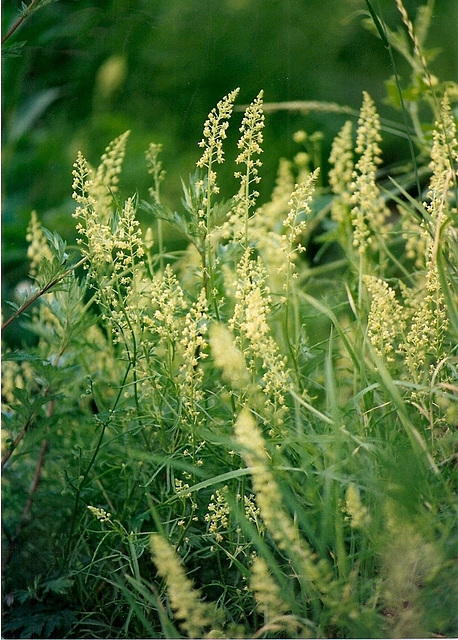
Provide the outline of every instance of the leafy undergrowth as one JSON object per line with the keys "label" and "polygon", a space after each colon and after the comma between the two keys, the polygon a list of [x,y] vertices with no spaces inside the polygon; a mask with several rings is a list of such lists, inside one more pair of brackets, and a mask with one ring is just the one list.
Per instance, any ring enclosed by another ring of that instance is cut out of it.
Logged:
{"label": "leafy undergrowth", "polygon": [[[144,638],[205,637],[438,637],[456,634],[456,536],[457,312],[457,139],[452,107],[457,87],[440,85],[428,72],[411,24],[414,49],[412,86],[421,86],[415,95],[433,110],[433,127],[415,122],[407,132],[416,155],[402,167],[382,170],[382,125],[371,97],[365,92],[357,124],[348,121],[334,141],[327,182],[310,162],[308,135],[297,131],[295,141],[305,146],[292,161],[282,160],[271,201],[257,205],[264,121],[262,91],[246,109],[240,127],[235,173],[239,186],[233,197],[219,193],[217,169],[224,160],[223,146],[238,90],[222,98],[205,123],[197,169],[184,186],[183,201],[176,211],[161,201],[160,187],[164,178],[159,145],[150,144],[145,157],[152,182],[149,201],[119,200],[118,183],[129,132],[112,141],[96,170],[79,154],[74,166],[73,183],[80,256],[73,257],[60,237],[42,228],[35,213],[29,228],[30,280],[4,326],[23,320],[31,335],[29,348],[3,354],[3,399],[4,637]],[[166,224],[187,240],[186,250],[169,254],[163,240]],[[151,228],[141,230],[137,209],[151,214]]]}

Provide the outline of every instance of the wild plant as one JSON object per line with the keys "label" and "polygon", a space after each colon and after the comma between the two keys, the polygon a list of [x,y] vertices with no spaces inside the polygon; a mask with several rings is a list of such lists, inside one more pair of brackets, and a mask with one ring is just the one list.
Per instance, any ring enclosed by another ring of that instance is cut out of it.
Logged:
{"label": "wild plant", "polygon": [[[452,635],[456,629],[456,521],[454,483],[457,375],[457,182],[458,144],[452,106],[457,92],[432,81],[423,52],[424,27],[430,3],[419,14],[419,32],[398,1],[408,41],[388,30],[370,6],[379,36],[405,53],[409,42],[415,78],[435,113],[431,134],[424,132],[415,112],[409,134],[420,155],[403,180],[381,181],[383,126],[373,99],[364,91],[358,121],[345,123],[332,147],[328,188],[304,162],[282,161],[271,200],[258,206],[264,116],[262,91],[243,112],[234,176],[241,182],[234,196],[221,194],[217,175],[238,90],[228,93],[208,115],[199,147],[202,151],[177,212],[162,200],[160,186],[165,175],[158,145],[151,143],[145,156],[152,181],[149,201],[120,197],[119,180],[129,132],[112,141],[95,170],[79,152],[74,166],[73,185],[80,257],[73,257],[61,239],[42,228],[34,212],[29,229],[31,290],[4,325],[30,314],[25,324],[36,337],[30,348],[3,355],[5,568],[5,584],[10,615],[6,632],[52,634],[45,621],[59,597],[64,604],[54,625],[68,637],[403,637]],[[328,221],[320,241],[337,257],[316,265],[307,262],[309,229]],[[166,251],[170,231],[181,234],[188,246],[178,254]],[[27,536],[47,541],[36,570],[30,566],[38,549]],[[26,566],[19,588],[12,590],[17,567]],[[139,222],[139,210],[154,217],[147,230]],[[29,498],[18,520],[17,502],[25,492]],[[35,602],[24,617],[23,602]]]}

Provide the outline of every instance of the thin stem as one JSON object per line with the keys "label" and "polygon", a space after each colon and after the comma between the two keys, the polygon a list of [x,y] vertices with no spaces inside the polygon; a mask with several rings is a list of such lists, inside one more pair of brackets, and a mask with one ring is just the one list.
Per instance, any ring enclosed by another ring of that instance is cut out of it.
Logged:
{"label": "thin stem", "polygon": [[10,561],[14,551],[14,548],[23,529],[26,525],[29,514],[33,505],[34,497],[38,487],[45,458],[48,447],[48,440],[44,439],[41,446],[39,458],[37,463],[33,480],[29,492],[28,499],[15,532],[8,545],[7,551],[3,562],[2,569],[4,570]]}
{"label": "thin stem", "polygon": [[1,468],[3,471],[3,468],[13,453],[16,448],[23,438],[31,425],[33,420],[36,415],[35,411],[27,420],[24,426],[18,435],[15,439],[11,446],[5,453],[2,458],[1,463]]}
{"label": "thin stem", "polygon": [[[401,110],[405,127],[405,132],[407,135],[409,149],[414,169],[416,185],[419,199],[421,196],[421,190],[416,159],[413,142],[408,121],[406,116],[407,112],[400,83],[400,80],[391,44],[389,41],[383,18],[381,23],[371,4],[370,0],[366,0],[367,5],[372,19],[386,49],[387,49],[391,65],[393,69],[396,85],[401,106]],[[379,11],[381,11],[380,3],[378,5]]]}
{"label": "thin stem", "polygon": [[157,220],[158,248],[159,248],[160,268],[161,273],[163,273],[164,269],[164,251],[163,238],[162,221],[159,217]]}
{"label": "thin stem", "polygon": [[[25,436],[38,414],[36,409],[27,419],[25,424],[19,433],[10,447],[5,453],[2,458],[1,463],[1,468],[3,471],[3,468],[10,458],[19,444]],[[52,415],[53,405],[53,400],[50,400],[47,413],[48,417]],[[42,391],[42,397],[46,398],[50,391],[50,387],[48,386]],[[62,350],[57,357],[57,362],[62,354]]]}
{"label": "thin stem", "polygon": [[66,277],[80,266],[86,262],[88,258],[86,256],[77,263],[63,273],[57,276],[41,289],[38,291],[30,298],[18,309],[2,324],[1,328],[2,332],[5,329],[35,301],[40,297],[51,290],[55,286]]}
{"label": "thin stem", "polygon": [[246,250],[248,247],[248,240],[249,234],[248,229],[249,213],[250,207],[249,200],[250,194],[249,190],[250,184],[250,175],[249,162],[251,158],[250,154],[247,164],[247,168],[245,190],[245,242],[244,246]]}
{"label": "thin stem", "polygon": [[75,505],[73,511],[71,524],[65,552],[65,558],[68,560],[75,527],[81,493],[101,447],[105,432],[113,417],[114,412],[122,394],[132,363],[129,361],[125,374],[112,408],[109,412],[107,419],[103,421],[100,435],[96,447],[85,472],[81,480],[78,484],[76,491]]}
{"label": "thin stem", "polygon": [[24,9],[24,10],[2,39],[1,44],[3,45],[13,34],[21,25],[24,21],[31,13],[34,7],[40,0],[32,0],[29,6]]}
{"label": "thin stem", "polygon": [[[42,441],[39,458],[37,464],[33,480],[29,492],[28,499],[13,537],[9,542],[6,555],[1,569],[4,569],[10,561],[16,544],[21,532],[26,525],[28,517],[33,505],[34,497],[38,487],[45,458],[48,448],[48,441],[46,437]],[[51,417],[54,411],[54,402],[52,399],[48,404],[47,413],[46,411],[47,417]],[[21,432],[21,440],[27,430],[27,424]],[[10,454],[11,456],[12,451],[11,449]],[[30,420],[28,422],[30,426]]]}

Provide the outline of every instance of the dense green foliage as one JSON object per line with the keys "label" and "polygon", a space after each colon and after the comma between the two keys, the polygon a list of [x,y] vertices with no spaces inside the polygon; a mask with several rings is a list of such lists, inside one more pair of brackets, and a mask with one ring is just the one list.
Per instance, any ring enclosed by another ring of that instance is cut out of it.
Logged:
{"label": "dense green foliage", "polygon": [[[129,156],[138,152],[139,130],[118,134],[135,115],[127,109],[97,133],[117,132],[96,167],[90,167],[82,151],[74,150],[72,183],[74,232],[67,243],[34,212],[27,222],[28,274],[3,310],[5,344],[2,369],[4,637],[134,638],[219,637],[390,637],[453,636],[458,632],[457,599],[456,427],[458,418],[458,257],[456,85],[433,76],[425,42],[435,3],[422,6],[412,24],[401,0],[396,1],[400,22],[392,31],[378,3],[366,2],[374,30],[392,60],[404,58],[411,72],[387,82],[388,99],[404,120],[398,123],[381,118],[370,91],[360,91],[355,117],[337,108],[343,126],[328,144],[299,125],[293,135],[291,159],[280,158],[273,142],[266,91],[245,97],[250,87],[228,93],[207,116],[200,145],[190,149],[183,131],[154,143],[143,143],[144,188],[125,198],[124,168],[129,182]],[[167,183],[173,157],[188,160],[180,197]],[[279,163],[272,196],[262,196],[263,163]],[[402,152],[389,167],[384,162],[384,138],[402,139]],[[187,2],[182,15],[170,1],[175,28],[200,15]],[[254,3],[232,0],[224,10],[255,12]],[[93,130],[82,117],[79,130],[88,138],[100,122],[92,105]],[[140,82],[141,73],[129,64],[125,83]],[[52,5],[65,14],[67,3],[42,3],[41,13]],[[207,42],[221,32],[209,20]],[[208,98],[200,91],[195,97],[199,112]],[[248,44],[241,39],[238,55],[243,62]],[[182,155],[175,139],[182,134],[186,150]],[[7,149],[16,158],[22,144]]]}

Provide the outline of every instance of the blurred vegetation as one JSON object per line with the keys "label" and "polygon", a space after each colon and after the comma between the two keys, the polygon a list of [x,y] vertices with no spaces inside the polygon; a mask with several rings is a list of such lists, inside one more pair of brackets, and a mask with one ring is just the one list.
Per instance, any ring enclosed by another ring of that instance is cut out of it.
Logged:
{"label": "blurred vegetation", "polygon": [[[384,82],[392,73],[389,57],[380,40],[363,27],[367,12],[364,0],[221,0],[217,2],[184,0],[59,0],[43,3],[5,43],[3,67],[3,297],[11,297],[11,288],[27,274],[25,233],[32,209],[37,211],[45,227],[54,229],[72,243],[70,216],[73,209],[69,176],[78,150],[96,164],[108,141],[128,129],[132,129],[123,177],[123,194],[138,190],[143,197],[148,187],[143,155],[150,141],[164,143],[163,163],[168,175],[164,201],[180,201],[181,183],[198,156],[197,144],[205,115],[222,96],[237,86],[241,88],[239,103],[248,102],[262,87],[266,102],[322,99],[359,109],[362,89],[372,94],[382,115],[402,120],[390,107],[383,108]],[[330,142],[343,123],[345,115],[283,111],[270,113],[264,146],[267,151],[260,198],[270,195],[279,157],[293,155],[298,149],[291,136],[298,129],[323,132],[323,166],[328,155]],[[458,56],[455,28],[458,10],[455,0],[437,1],[429,39],[430,46],[442,49],[431,68],[442,80],[453,79],[457,76]],[[406,155],[405,140],[385,135],[385,157],[388,163]],[[4,3],[2,14],[2,34],[6,34],[19,15],[20,1]],[[394,0],[380,0],[379,6],[387,25],[399,26],[400,20]],[[221,182],[233,180],[231,170],[221,174]],[[405,2],[407,10],[415,12],[418,2]],[[400,75],[409,70],[398,60]]]}

